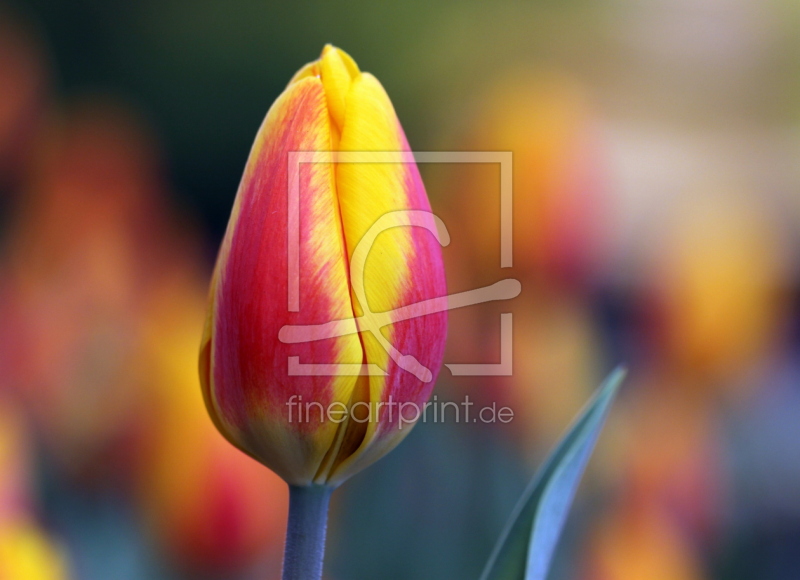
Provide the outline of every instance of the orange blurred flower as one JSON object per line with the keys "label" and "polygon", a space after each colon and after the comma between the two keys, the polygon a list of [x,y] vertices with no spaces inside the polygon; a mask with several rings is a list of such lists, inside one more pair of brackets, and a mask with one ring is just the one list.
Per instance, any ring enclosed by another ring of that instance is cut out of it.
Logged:
{"label": "orange blurred flower", "polygon": [[700,580],[706,577],[696,556],[672,524],[657,512],[632,510],[622,507],[620,511],[609,514],[591,534],[587,548],[588,552],[580,577],[584,580]]}
{"label": "orange blurred flower", "polygon": [[[602,258],[609,199],[606,193],[606,177],[603,170],[599,136],[589,99],[583,87],[572,78],[558,71],[515,70],[511,75],[496,80],[467,124],[470,128],[461,145],[478,151],[511,151],[513,156],[514,271],[526,277],[559,285],[583,284],[597,270]],[[471,241],[462,260],[467,268],[482,269],[497,266],[499,253],[499,168],[484,168],[455,166],[447,190],[454,192],[442,216],[446,223],[463,223]],[[453,239],[458,243],[458,230],[453,230]]]}
{"label": "orange blurred flower", "polygon": [[137,414],[142,411],[141,384],[145,379],[134,364],[133,349],[140,337],[140,307],[167,251],[156,251],[165,238],[164,212],[158,199],[162,192],[152,143],[135,119],[123,109],[107,103],[90,101],[74,108],[50,126],[38,149],[37,161],[11,229],[3,265],[3,286],[0,290],[0,309],[6,316],[0,332],[0,352],[5,370],[2,388],[14,391],[24,402],[54,459],[63,469],[74,474],[98,470],[116,476],[130,469],[129,452],[137,427]]}
{"label": "orange blurred flower", "polygon": [[785,275],[780,235],[759,202],[725,189],[706,189],[677,203],[673,217],[667,220],[667,232],[660,252],[651,263],[650,299],[656,310],[656,331],[664,361],[674,371],[682,374],[699,389],[711,392],[719,387],[744,386],[741,376],[769,350],[779,336],[782,306],[780,294]]}

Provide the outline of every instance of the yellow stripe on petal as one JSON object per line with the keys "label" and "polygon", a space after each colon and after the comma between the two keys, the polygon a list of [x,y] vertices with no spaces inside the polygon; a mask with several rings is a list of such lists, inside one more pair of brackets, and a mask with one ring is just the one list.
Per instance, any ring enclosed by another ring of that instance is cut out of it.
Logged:
{"label": "yellow stripe on petal", "polygon": [[[409,208],[405,181],[406,173],[403,163],[338,163],[337,168],[337,180],[338,196],[348,254],[350,258],[359,241],[376,221],[388,212]],[[402,142],[395,113],[387,94],[376,78],[365,72],[355,80],[348,95],[347,120],[341,135],[340,151],[402,151]],[[365,287],[370,309],[375,312],[397,308],[402,286],[408,278],[406,257],[412,246],[407,228],[394,228],[379,235],[370,253],[365,270]]]}
{"label": "yellow stripe on petal", "polygon": [[323,50],[319,66],[320,73],[325,89],[328,107],[331,115],[339,130],[343,127],[345,122],[346,100],[353,81],[360,76],[360,72],[355,62],[344,51],[327,44]]}
{"label": "yellow stripe on petal", "polygon": [[[406,167],[400,163],[338,163],[337,168],[337,190],[348,255],[351,259],[358,243],[373,224],[382,216],[389,212],[408,209],[409,203],[406,188]],[[341,134],[339,151],[401,151],[404,146],[395,112],[388,96],[376,78],[368,73],[363,73],[353,81],[347,97],[346,121]],[[410,278],[408,258],[413,249],[409,228],[391,228],[377,236],[366,261],[363,272],[353,271],[352,276],[363,276],[367,305],[360,304],[353,293],[353,303],[356,316],[363,316],[366,306],[372,312],[384,312],[398,307]],[[390,363],[389,354],[376,338],[367,332],[361,334],[366,361],[387,370]],[[386,378],[381,376],[369,376],[369,399],[374,403],[382,400]],[[377,425],[371,422],[365,435],[363,449],[373,437]],[[392,342],[392,326],[387,326],[380,331],[388,341]]]}

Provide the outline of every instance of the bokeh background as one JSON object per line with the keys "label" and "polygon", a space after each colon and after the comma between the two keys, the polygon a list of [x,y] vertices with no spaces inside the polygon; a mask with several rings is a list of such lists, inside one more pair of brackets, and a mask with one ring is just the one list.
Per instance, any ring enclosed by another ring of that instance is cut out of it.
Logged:
{"label": "bokeh background", "polygon": [[334,497],[326,571],[328,579],[476,579],[515,501],[547,451],[609,370],[624,361],[631,372],[576,499],[552,577],[567,580],[791,580],[800,578],[800,9],[792,0],[509,1],[316,2],[33,0],[0,4],[0,577],[4,580],[264,579],[278,577],[288,494],[282,481],[223,442],[204,411],[195,366],[209,275],[252,139],[267,109],[297,68],[316,57],[325,42],[337,43],[385,84],[415,150],[512,151],[514,163],[514,268],[499,269],[499,167],[443,165],[421,167],[433,206],[453,234],[445,253],[450,291],[466,290],[512,276],[522,281],[523,292],[516,300],[453,311],[446,362],[498,362],[500,312],[513,312],[514,372],[510,377],[455,378],[443,370],[436,392],[438,399],[509,405],[516,414],[511,424],[421,424],[395,452],[345,485]]}

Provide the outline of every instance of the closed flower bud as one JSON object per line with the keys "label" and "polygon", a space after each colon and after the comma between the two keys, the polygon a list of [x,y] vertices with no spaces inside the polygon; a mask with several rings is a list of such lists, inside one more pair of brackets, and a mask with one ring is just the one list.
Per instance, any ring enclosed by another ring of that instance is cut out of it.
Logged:
{"label": "closed flower bud", "polygon": [[209,310],[200,355],[200,373],[206,405],[218,429],[235,445],[295,485],[336,485],[390,451],[420,418],[441,364],[446,334],[446,290],[440,245],[448,242],[441,223],[432,215],[424,187],[389,97],[375,77],[362,71],[345,52],[327,45],[319,60],[302,67],[270,109],[256,137],[240,185],[212,279]]}

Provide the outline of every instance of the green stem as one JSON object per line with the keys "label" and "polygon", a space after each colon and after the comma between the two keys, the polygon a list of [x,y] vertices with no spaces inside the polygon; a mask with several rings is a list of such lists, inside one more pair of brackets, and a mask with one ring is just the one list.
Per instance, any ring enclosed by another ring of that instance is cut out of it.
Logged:
{"label": "green stem", "polygon": [[325,486],[290,486],[290,496],[289,513],[284,555],[282,580],[319,580],[322,575],[322,567],[324,555],[329,502],[332,488]]}

